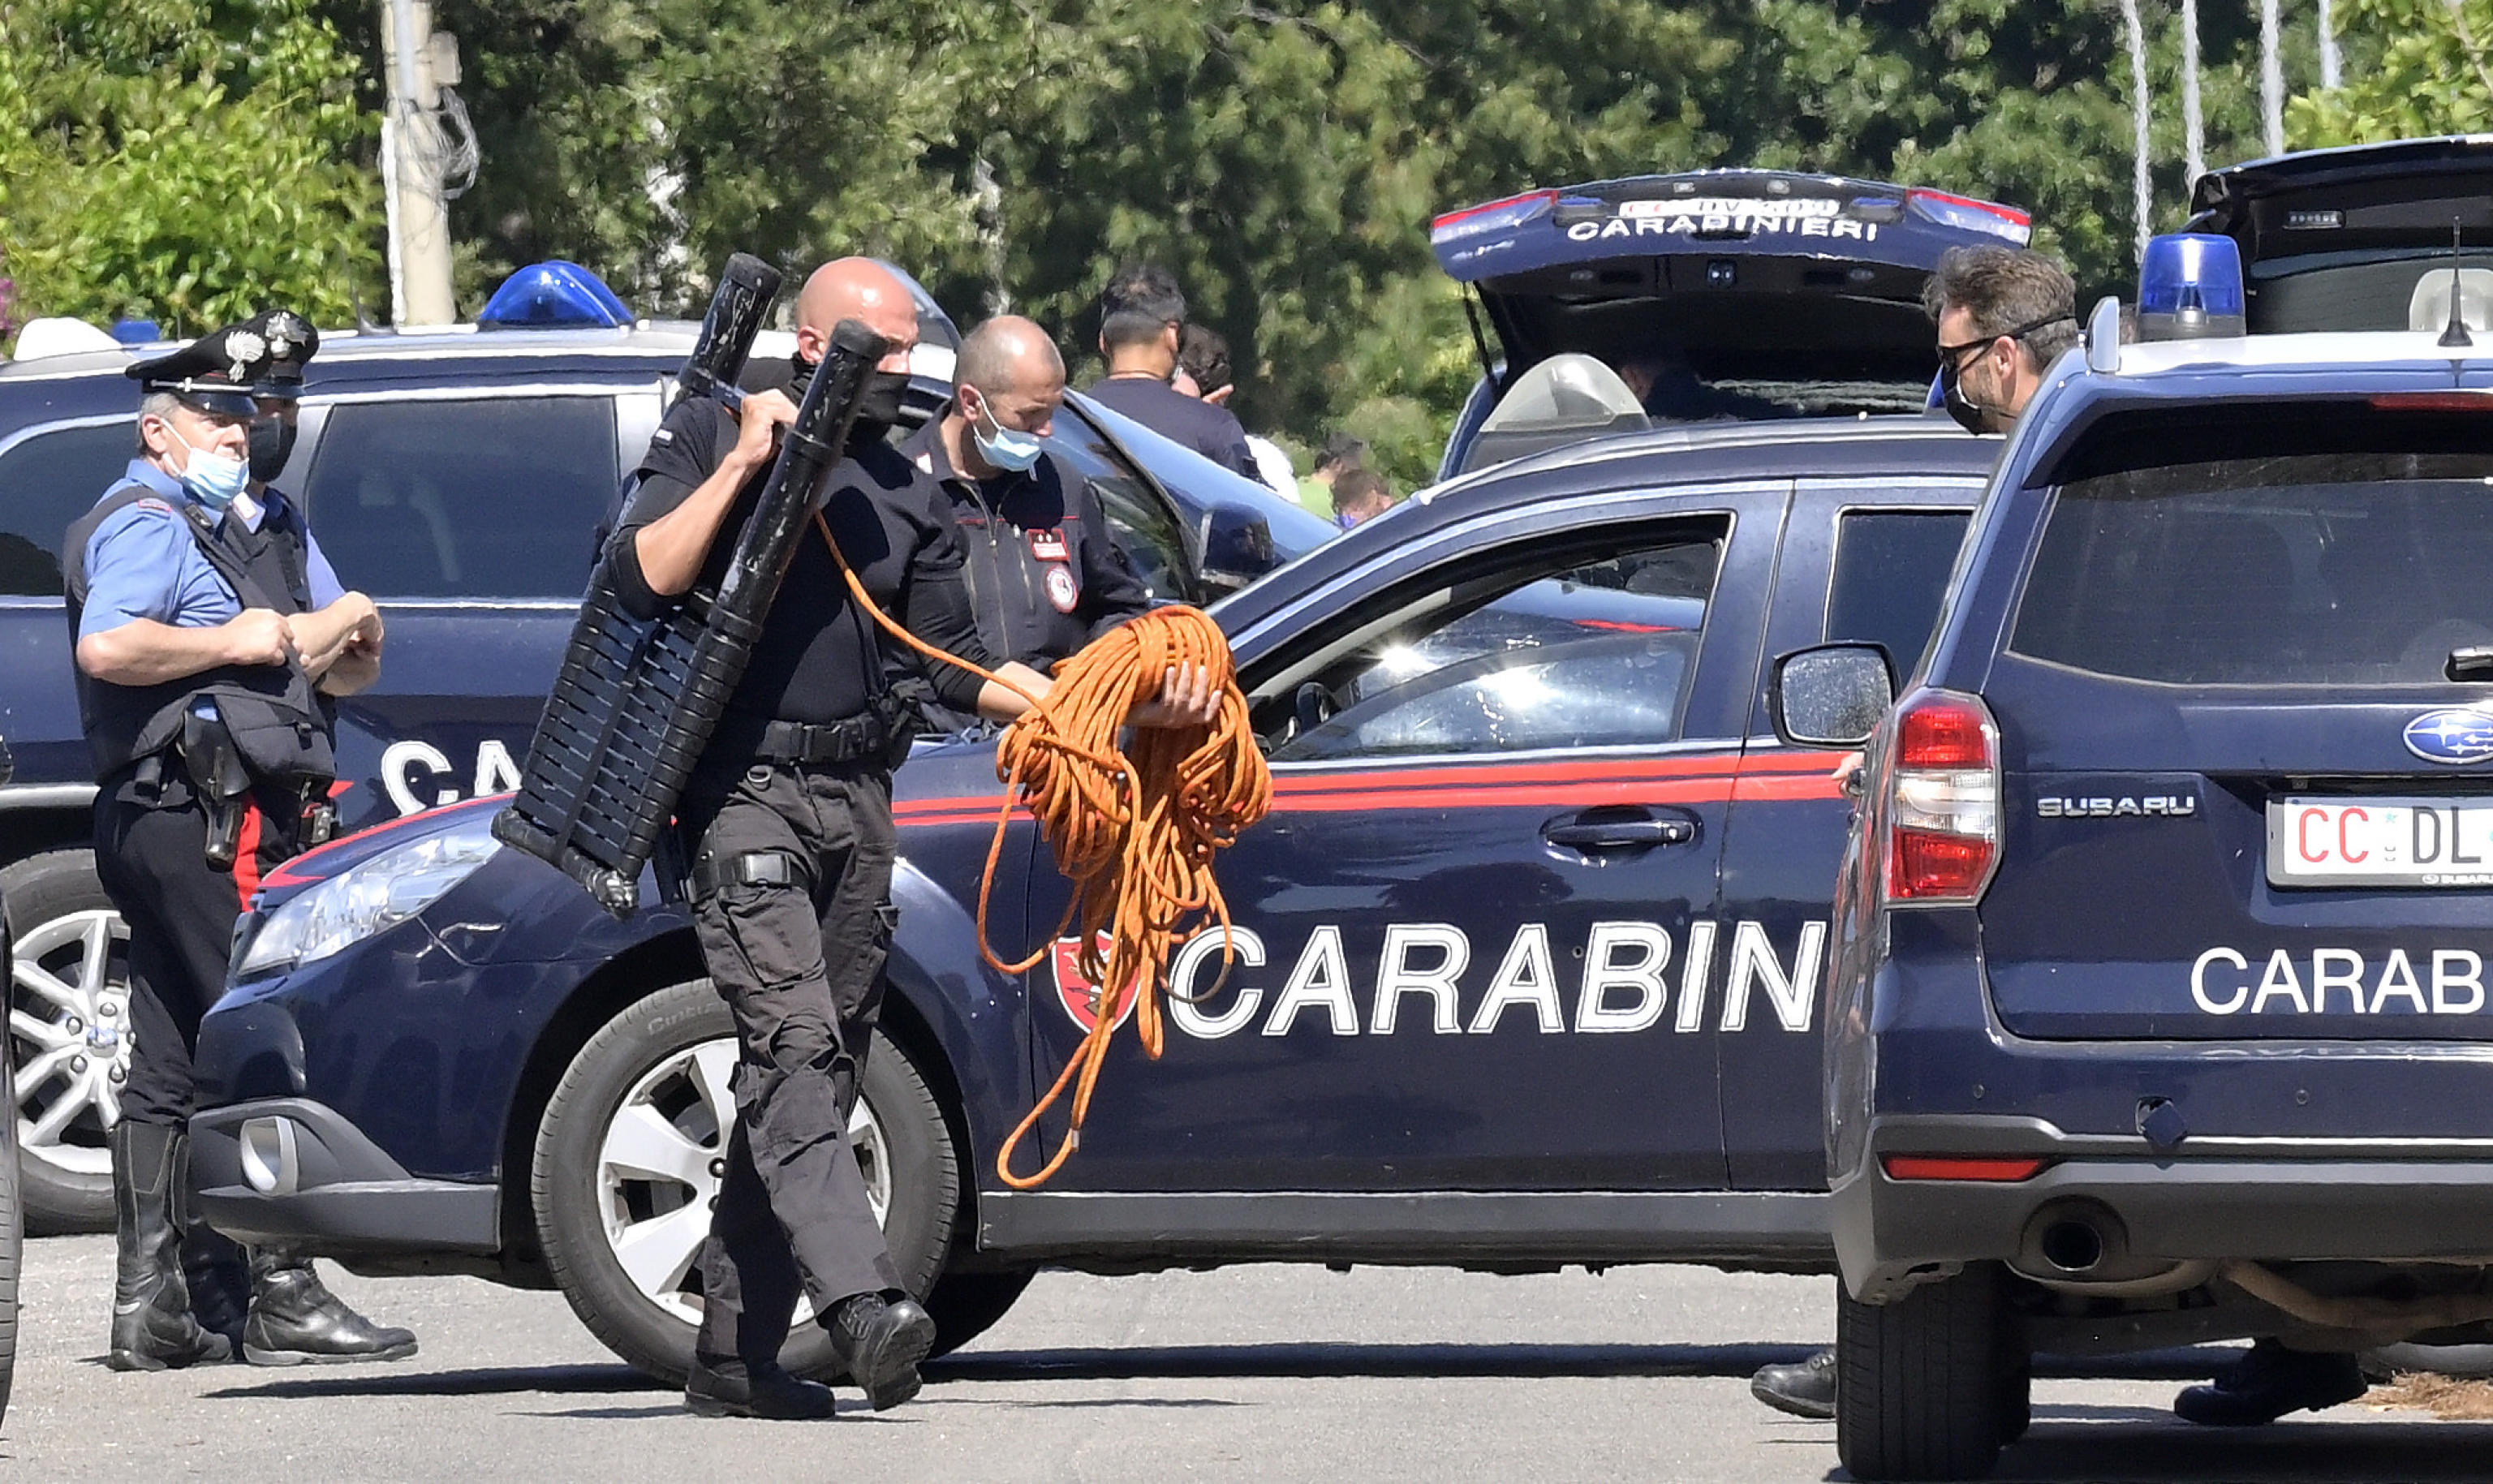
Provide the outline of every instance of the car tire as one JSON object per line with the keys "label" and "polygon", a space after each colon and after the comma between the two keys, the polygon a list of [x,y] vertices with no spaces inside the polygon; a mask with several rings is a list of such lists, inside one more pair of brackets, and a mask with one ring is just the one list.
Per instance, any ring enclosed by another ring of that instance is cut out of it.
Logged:
{"label": "car tire", "polygon": [[[726,1082],[736,1058],[734,1022],[706,979],[674,985],[637,1002],[591,1036],[565,1072],[548,1105],[534,1143],[530,1193],[537,1232],[552,1276],[595,1337],[639,1370],[679,1385],[689,1370],[699,1311],[698,1255],[717,1179],[713,1163],[735,1112]],[[878,1202],[892,1260],[911,1292],[925,1293],[937,1285],[960,1206],[959,1164],[939,1104],[919,1071],[890,1039],[878,1030],[866,1062],[852,1136]],[[792,1371],[830,1380],[839,1373],[825,1330],[800,1319],[780,1357]]]}
{"label": "car tire", "polygon": [[1884,1305],[1862,1304],[1847,1293],[1838,1295],[1837,1438],[1840,1460],[1853,1477],[1864,1480],[1956,1480],[1980,1478],[1991,1470],[2003,1444],[2003,1424],[2010,1421],[2001,1330],[2009,1321],[1996,1269],[1978,1264],[1954,1277],[1924,1285]]}
{"label": "car tire", "polygon": [[974,1341],[1002,1320],[1030,1285],[1036,1273],[1030,1268],[1005,1271],[944,1273],[925,1295],[924,1303],[936,1324],[937,1336],[930,1355],[946,1355]]}
{"label": "car tire", "polygon": [[[4,1420],[13,1381],[18,1317],[18,1295],[24,1234],[20,1170],[15,1155],[15,1118],[0,1118],[0,1420]],[[14,1107],[14,1072],[8,1058],[0,1056],[0,1110]],[[0,958],[4,958],[10,938],[4,923],[0,923]]]}
{"label": "car tire", "polygon": [[[73,1015],[107,1026],[117,1039],[102,1071],[127,1073],[130,1045],[126,949],[127,932],[98,877],[90,849],[45,851],[0,869],[0,893],[15,941],[7,1007],[49,1027],[63,1027]],[[114,1217],[105,1132],[119,1114],[115,1084],[99,1082],[94,1076],[63,1068],[37,1084],[21,1077],[17,1091],[42,1101],[31,1119],[13,1095],[5,1106],[16,1127],[20,1197],[26,1225],[38,1234],[110,1231]],[[14,1067],[24,1068],[59,1046],[69,1031],[40,1042],[12,1015],[6,1055]],[[91,983],[83,942],[101,932],[108,944],[100,983]],[[28,988],[29,973],[39,969],[65,988],[67,1000],[38,994]],[[64,1098],[73,1102],[71,1121],[62,1128],[37,1131],[36,1124]]]}

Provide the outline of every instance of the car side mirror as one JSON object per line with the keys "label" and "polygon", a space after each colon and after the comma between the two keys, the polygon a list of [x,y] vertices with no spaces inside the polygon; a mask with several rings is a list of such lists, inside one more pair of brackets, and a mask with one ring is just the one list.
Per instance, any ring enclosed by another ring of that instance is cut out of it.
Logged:
{"label": "car side mirror", "polygon": [[1224,594],[1243,588],[1279,565],[1267,519],[1259,514],[1240,506],[1214,505],[1201,516],[1199,575],[1206,587]]}
{"label": "car side mirror", "polygon": [[1768,697],[1770,714],[1778,736],[1787,743],[1808,746],[1850,748],[1864,744],[1894,702],[1896,686],[1884,646],[1871,643],[1837,643],[1801,650],[1779,658],[1773,669]]}

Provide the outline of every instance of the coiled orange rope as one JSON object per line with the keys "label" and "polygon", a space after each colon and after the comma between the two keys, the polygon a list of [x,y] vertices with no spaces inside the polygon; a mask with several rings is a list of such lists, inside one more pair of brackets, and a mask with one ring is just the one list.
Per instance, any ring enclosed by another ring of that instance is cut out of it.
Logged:
{"label": "coiled orange rope", "polygon": [[[916,638],[873,604],[818,511],[815,520],[856,601],[889,634],[923,656],[961,668],[1021,695],[1033,707],[1008,727],[999,744],[997,768],[1007,790],[982,875],[976,920],[984,961],[1006,974],[1024,974],[1047,957],[1069,925],[1079,934],[1078,967],[1092,986],[1092,1025],[1055,1083],[998,1150],[997,1175],[1014,1189],[1031,1189],[1049,1180],[1074,1152],[1127,993],[1143,1050],[1156,1060],[1165,1044],[1159,1003],[1171,953],[1193,929],[1216,921],[1224,935],[1222,980],[1232,965],[1229,915],[1212,868],[1215,855],[1266,815],[1271,804],[1271,777],[1253,735],[1226,638],[1206,613],[1189,607],[1156,608],[1120,625],[1055,667],[1054,683],[1045,698]],[[1075,893],[1064,918],[1028,959],[1007,964],[987,943],[988,902],[1012,809],[1027,807]],[[1119,744],[1132,707],[1153,697],[1169,668],[1206,667],[1220,701],[1210,725],[1133,729],[1129,747]],[[1067,1136],[1051,1159],[1032,1176],[1012,1172],[1011,1153],[1071,1084],[1074,1090]]]}

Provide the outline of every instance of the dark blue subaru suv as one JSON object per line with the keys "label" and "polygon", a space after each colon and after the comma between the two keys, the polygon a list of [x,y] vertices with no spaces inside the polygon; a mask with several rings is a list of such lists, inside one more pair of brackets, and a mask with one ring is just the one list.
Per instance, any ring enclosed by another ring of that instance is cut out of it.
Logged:
{"label": "dark blue subaru suv", "polygon": [[[2244,301],[2232,241],[2208,235],[2158,242],[2137,324],[2154,342],[2124,345],[2111,302],[2026,411],[1977,513],[1932,646],[1871,739],[1865,798],[1839,886],[1824,1012],[1832,1228],[1847,1289],[1839,1324],[1839,1447],[1858,1478],[1953,1478],[1979,1475],[2026,1427],[2027,1359],[2256,1336],[2307,1355],[2399,1341],[2481,1342],[2493,1321],[2493,341],[2448,257],[2406,264],[2412,296],[2439,295],[2436,330],[2240,337]],[[1885,664],[1863,649],[1820,646],[1781,660],[1775,695],[1786,738],[1840,742],[1887,703]]]}

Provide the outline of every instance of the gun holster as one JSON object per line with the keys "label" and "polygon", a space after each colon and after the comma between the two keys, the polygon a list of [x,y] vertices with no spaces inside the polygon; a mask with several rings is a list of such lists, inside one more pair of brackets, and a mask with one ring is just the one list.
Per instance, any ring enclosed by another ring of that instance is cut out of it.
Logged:
{"label": "gun holster", "polygon": [[250,799],[251,778],[236,744],[222,720],[201,716],[195,710],[184,714],[179,749],[188,775],[208,822],[204,858],[212,870],[229,870],[235,863],[241,829]]}

